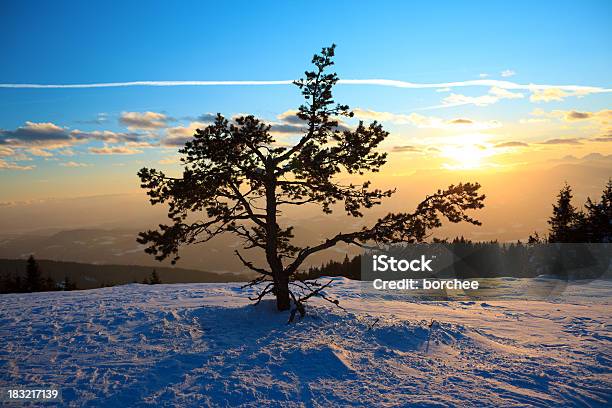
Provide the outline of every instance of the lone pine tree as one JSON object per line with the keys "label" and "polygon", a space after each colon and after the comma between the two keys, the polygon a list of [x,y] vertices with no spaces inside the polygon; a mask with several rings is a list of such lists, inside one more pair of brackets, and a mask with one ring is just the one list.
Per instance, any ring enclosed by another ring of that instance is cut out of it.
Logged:
{"label": "lone pine tree", "polygon": [[480,223],[466,214],[466,210],[483,208],[484,195],[479,194],[480,184],[474,183],[453,185],[428,197],[417,206],[414,212],[392,213],[359,230],[339,233],[324,240],[305,247],[295,246],[292,226],[283,227],[279,224],[286,206],[318,205],[326,215],[332,213],[337,203],[342,205],[348,216],[362,217],[362,210],[380,204],[383,198],[391,196],[395,190],[372,189],[369,181],[360,184],[340,183],[338,175],[362,175],[368,172],[376,172],[385,164],[387,155],[376,148],[389,135],[378,122],[365,124],[361,121],[353,129],[340,129],[338,119],[354,116],[347,105],[335,104],[331,92],[339,77],[327,70],[333,65],[334,45],[313,56],[314,69],[295,82],[306,101],[296,111],[304,130],[297,143],[289,147],[277,144],[266,123],[250,115],[228,120],[218,113],[215,122],[204,129],[197,129],[194,136],[180,151],[183,173],[181,178],[170,177],[155,169],[142,168],[138,174],[152,204],[167,203],[170,223],[139,234],[139,242],[148,245],[146,251],[160,260],[172,257],[172,263],[179,259],[178,250],[183,245],[205,242],[221,234],[231,233],[242,239],[244,249],[259,249],[265,253],[266,265],[255,265],[236,250],[236,255],[245,266],[260,275],[250,285],[261,285],[262,289],[254,300],[260,301],[267,294],[275,295],[278,310],[288,310],[293,302],[296,310],[303,314],[305,301],[314,296],[326,297],[322,289],[328,286],[294,279],[306,259],[311,255],[342,243],[361,245],[366,243],[417,242],[425,239],[429,230],[441,226],[441,215],[451,222]]}

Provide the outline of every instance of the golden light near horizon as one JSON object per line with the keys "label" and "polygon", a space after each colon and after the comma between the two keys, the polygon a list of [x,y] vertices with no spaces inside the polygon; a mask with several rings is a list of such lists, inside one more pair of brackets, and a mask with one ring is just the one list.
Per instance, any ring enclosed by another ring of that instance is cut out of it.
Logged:
{"label": "golden light near horizon", "polygon": [[496,152],[490,143],[486,142],[489,136],[485,134],[475,133],[454,136],[453,141],[440,148],[441,152],[441,157],[448,159],[452,162],[443,163],[443,168],[454,170],[477,169],[492,164],[485,161],[485,159],[496,154]]}

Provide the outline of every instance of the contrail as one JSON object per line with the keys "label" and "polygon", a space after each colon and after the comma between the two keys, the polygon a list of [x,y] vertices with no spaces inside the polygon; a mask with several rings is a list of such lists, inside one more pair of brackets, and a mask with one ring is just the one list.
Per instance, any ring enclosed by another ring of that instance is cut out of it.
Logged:
{"label": "contrail", "polygon": [[432,88],[435,89],[478,86],[485,87],[496,87],[509,90],[526,90],[533,91],[538,90],[557,89],[568,91],[594,93],[601,93],[612,92],[612,89],[608,89],[594,86],[568,85],[529,84],[521,84],[509,81],[497,80],[473,80],[437,83],[415,83],[397,80],[381,79],[345,79],[338,82],[342,84],[363,85],[374,85],[401,88],[422,89]]}
{"label": "contrail", "polygon": [[[344,85],[368,85],[412,89],[435,89],[465,87],[496,87],[509,90],[524,90],[533,91],[551,89],[557,89],[565,91],[591,93],[610,93],[612,89],[593,86],[571,85],[529,84],[521,84],[509,81],[485,79],[437,83],[416,83],[398,80],[384,79],[342,79],[337,82]],[[188,86],[259,86],[288,85],[292,84],[294,80],[277,80],[263,81],[237,80],[235,81],[142,81],[72,84],[45,84],[15,83],[0,83],[0,88],[21,89],[75,89],[98,88],[134,87],[165,87]]]}
{"label": "contrail", "polygon": [[48,89],[103,88],[126,87],[142,86],[147,87],[163,87],[186,86],[251,86],[274,85],[285,85],[292,84],[293,80],[281,80],[277,81],[143,81],[121,82],[96,83],[78,84],[0,84],[0,88],[11,88]]}

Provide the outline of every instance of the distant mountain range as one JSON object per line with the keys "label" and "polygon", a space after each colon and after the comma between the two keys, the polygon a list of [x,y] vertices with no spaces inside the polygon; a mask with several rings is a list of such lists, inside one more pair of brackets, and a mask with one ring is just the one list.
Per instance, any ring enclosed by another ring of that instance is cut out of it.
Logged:
{"label": "distant mountain range", "polygon": [[[11,259],[26,259],[31,253],[38,259],[78,262],[99,265],[140,265],[152,268],[173,267],[168,260],[160,262],[144,251],[145,246],[137,243],[138,230],[123,228],[113,229],[90,228],[86,229],[72,229],[60,231],[40,231],[23,234],[0,234],[0,258]],[[231,234],[218,237],[205,245],[183,246],[178,253],[181,257],[176,266],[188,269],[205,271],[218,274],[229,273],[245,273],[249,272],[235,255],[235,250],[240,250],[241,254],[261,266],[265,265],[264,252],[255,250],[243,251],[241,240]],[[312,223],[321,225],[322,234],[299,226],[294,229],[302,237],[307,237],[310,242],[316,242],[324,237],[336,233],[322,220],[314,219]],[[313,259],[315,266],[334,255],[333,250]],[[343,257],[344,253],[335,253],[335,257]],[[355,249],[348,254],[357,254]]]}
{"label": "distant mountain range", "polygon": [[[249,279],[248,275],[225,273],[220,274],[189,269],[164,267],[154,267],[131,265],[100,265],[72,262],[67,262],[39,259],[39,263],[43,278],[49,276],[57,282],[63,281],[67,277],[76,284],[78,289],[88,289],[100,287],[104,285],[124,284],[136,282],[140,283],[146,278],[150,277],[151,273],[155,269],[163,283],[198,283],[231,282],[242,282]],[[17,274],[25,276],[26,261],[21,259],[0,259],[0,277]]]}

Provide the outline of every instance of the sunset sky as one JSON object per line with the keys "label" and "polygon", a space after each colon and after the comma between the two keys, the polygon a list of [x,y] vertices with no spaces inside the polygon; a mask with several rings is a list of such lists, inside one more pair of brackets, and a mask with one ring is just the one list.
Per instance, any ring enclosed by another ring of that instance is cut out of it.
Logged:
{"label": "sunset sky", "polygon": [[[300,77],[309,66],[311,55],[331,43],[338,44],[335,70],[345,82],[336,86],[336,100],[351,105],[358,119],[381,121],[392,134],[382,147],[390,153],[390,162],[381,177],[410,177],[432,171],[494,180],[490,174],[554,166],[564,162],[596,161],[597,171],[612,174],[612,112],[612,2],[429,2],[419,5],[401,1],[378,8],[373,2],[145,2],[4,2],[0,6],[0,202],[9,203],[46,198],[63,198],[134,192],[138,190],[137,169],[146,166],[177,171],[177,147],[217,112],[229,117],[250,112],[271,123],[280,143],[291,143],[299,136],[291,112],[302,102],[297,88],[285,82]],[[146,85],[127,86],[133,81],[151,81]],[[187,85],[176,81],[202,81]]]}

